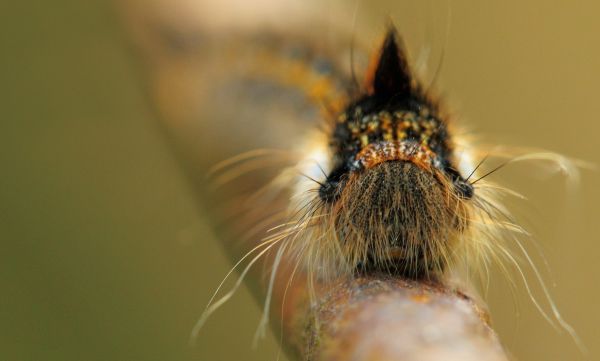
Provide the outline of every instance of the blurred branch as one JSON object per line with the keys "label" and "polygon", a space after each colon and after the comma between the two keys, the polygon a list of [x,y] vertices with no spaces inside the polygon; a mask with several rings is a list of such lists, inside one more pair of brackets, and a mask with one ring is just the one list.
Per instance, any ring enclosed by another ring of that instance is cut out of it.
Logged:
{"label": "blurred branch", "polygon": [[307,360],[442,360],[446,361],[459,360],[464,361],[473,360],[486,361],[507,359],[496,335],[489,325],[487,315],[474,301],[463,293],[449,290],[445,285],[403,279],[381,274],[377,275],[362,276],[335,284],[317,292],[318,303],[311,307],[307,305],[306,291],[300,284],[294,295],[298,298],[289,303],[294,305],[284,313],[284,322],[288,325],[284,339],[288,339],[296,354]]}

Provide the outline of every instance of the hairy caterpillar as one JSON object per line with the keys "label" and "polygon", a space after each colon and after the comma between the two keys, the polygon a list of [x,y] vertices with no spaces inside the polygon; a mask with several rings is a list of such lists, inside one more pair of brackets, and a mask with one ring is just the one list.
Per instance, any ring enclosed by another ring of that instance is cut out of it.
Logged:
{"label": "hairy caterpillar", "polygon": [[[488,264],[496,259],[515,261],[503,242],[515,240],[526,231],[514,222],[497,198],[498,193],[513,193],[485,179],[498,168],[479,174],[478,168],[488,157],[507,158],[511,162],[529,160],[548,160],[569,174],[577,173],[572,163],[556,154],[498,149],[474,149],[462,138],[440,102],[414,76],[395,30],[390,29],[373,59],[362,86],[355,83],[351,71],[345,71],[327,57],[327,52],[311,47],[285,48],[292,41],[261,35],[251,40],[261,45],[251,52],[256,64],[243,64],[241,71],[248,80],[236,89],[241,93],[263,94],[279,87],[294,89],[321,111],[307,116],[323,119],[323,129],[303,136],[295,151],[255,150],[230,159],[215,166],[211,175],[217,184],[237,194],[228,224],[233,224],[245,238],[260,242],[240,261],[250,261],[242,276],[259,260],[266,259],[271,271],[268,282],[272,285],[280,267],[287,266],[306,274],[311,282],[322,282],[341,277],[351,277],[357,272],[385,272],[411,278],[445,279],[457,272],[484,274]],[[261,174],[250,182],[239,182],[240,177],[273,166],[272,176]],[[229,294],[210,306],[198,324],[197,330],[212,312],[233,294]],[[271,88],[257,88],[256,83],[269,78]],[[558,322],[568,328],[556,313]],[[269,306],[269,291],[265,308]],[[262,176],[266,181],[255,181]]]}

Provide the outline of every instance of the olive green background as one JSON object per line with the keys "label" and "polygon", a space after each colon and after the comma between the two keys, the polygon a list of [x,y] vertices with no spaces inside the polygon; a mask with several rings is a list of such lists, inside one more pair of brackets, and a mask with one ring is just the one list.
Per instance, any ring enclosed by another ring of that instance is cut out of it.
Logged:
{"label": "olive green background", "polygon": [[[144,88],[144,71],[120,23],[113,3],[99,1],[61,0],[0,3],[0,166],[0,360],[276,360],[278,348],[272,336],[252,349],[252,339],[259,315],[257,306],[244,289],[209,321],[194,349],[186,345],[190,329],[229,265],[205,224],[191,189],[161,133],[153,107]],[[567,155],[600,164],[599,136],[600,128],[600,46],[598,42],[600,5],[592,1],[555,2],[510,0],[493,2],[452,1],[452,24],[439,85],[469,127],[491,141],[551,149]],[[548,263],[535,257],[559,309],[578,332],[588,348],[587,360],[600,360],[600,297],[599,174],[583,170],[581,184],[575,193],[568,193],[562,177],[543,174],[530,166],[515,166],[498,173],[495,179],[528,195],[530,201],[509,203],[526,227],[533,232]],[[555,331],[534,308],[517,276],[514,295],[502,275],[493,275],[488,297],[494,321],[505,345],[521,360],[577,360],[586,358],[566,334]],[[442,43],[438,36],[434,43],[437,56]],[[537,298],[543,298],[538,286],[533,287]],[[383,17],[375,8],[372,17]]]}

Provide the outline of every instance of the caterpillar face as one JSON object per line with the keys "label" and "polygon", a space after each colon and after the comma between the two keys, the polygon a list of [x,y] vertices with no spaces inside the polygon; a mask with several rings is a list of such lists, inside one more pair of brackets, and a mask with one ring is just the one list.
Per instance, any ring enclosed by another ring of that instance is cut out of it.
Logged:
{"label": "caterpillar face", "polygon": [[469,201],[474,195],[473,187],[459,173],[454,163],[453,145],[445,122],[441,117],[437,104],[428,99],[412,77],[394,29],[388,33],[374,68],[367,78],[367,92],[353,102],[339,115],[330,135],[330,145],[333,156],[333,168],[319,190],[319,195],[331,217],[331,228],[350,265],[363,268],[383,268],[414,276],[420,276],[434,270],[442,270],[451,257],[453,243],[467,226]]}

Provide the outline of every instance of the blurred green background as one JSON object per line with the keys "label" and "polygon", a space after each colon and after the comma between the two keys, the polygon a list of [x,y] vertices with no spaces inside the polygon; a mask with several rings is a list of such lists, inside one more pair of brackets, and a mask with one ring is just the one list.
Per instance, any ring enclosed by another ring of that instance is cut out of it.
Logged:
{"label": "blurred green background", "polygon": [[[252,350],[252,338],[260,313],[245,289],[210,320],[195,349],[186,345],[190,330],[229,264],[204,223],[191,189],[165,141],[144,86],[144,73],[112,2],[61,0],[52,2],[0,3],[2,55],[0,59],[0,157],[2,168],[0,179],[0,360],[276,360],[277,346],[272,336]],[[600,103],[597,89],[600,82],[600,48],[598,44],[600,4],[592,1],[549,3],[539,0],[526,2],[508,1],[489,3],[452,1],[453,20],[440,85],[469,127],[493,140],[550,149],[599,164]],[[599,360],[600,290],[599,234],[600,194],[598,173],[584,171],[577,194],[566,193],[562,178],[527,176],[527,166],[508,169],[496,178],[530,196],[531,202],[519,204],[519,213],[538,239],[551,272],[544,272],[558,307],[589,348],[588,360]],[[488,297],[495,324],[506,346],[520,360],[571,360],[584,359],[568,336],[552,329],[534,308],[519,281],[515,296],[501,276],[494,276]]]}

